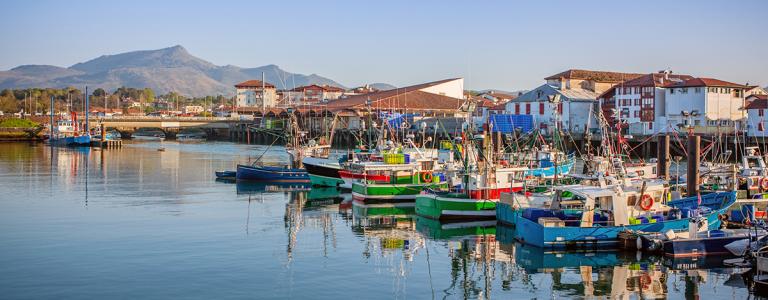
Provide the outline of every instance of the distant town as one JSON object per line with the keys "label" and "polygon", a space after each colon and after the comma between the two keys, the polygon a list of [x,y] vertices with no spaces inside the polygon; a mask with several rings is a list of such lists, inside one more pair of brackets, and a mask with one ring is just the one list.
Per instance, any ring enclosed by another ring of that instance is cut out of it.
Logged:
{"label": "distant town", "polygon": [[[522,127],[546,130],[556,122],[562,129],[575,134],[581,134],[601,128],[600,120],[593,118],[599,111],[609,125],[625,128],[625,134],[647,136],[659,133],[673,132],[683,126],[701,134],[724,134],[746,131],[749,136],[765,136],[765,111],[768,107],[767,89],[754,85],[735,83],[725,80],[676,73],[666,70],[643,74],[571,69],[543,78],[542,84],[525,92],[510,93],[490,90],[480,92],[465,90],[463,78],[452,78],[381,91],[369,85],[346,89],[336,86],[312,84],[291,89],[277,89],[275,84],[258,79],[249,80],[233,85],[234,97],[223,96],[188,98],[173,92],[158,96],[150,89],[120,88],[110,93],[100,88],[93,89],[89,112],[96,117],[144,116],[167,117],[210,117],[233,118],[245,121],[279,116],[289,110],[318,113],[331,112],[345,119],[349,129],[359,128],[362,116],[373,110],[405,114],[420,117],[464,118],[467,114],[459,109],[468,99],[478,108],[472,112],[477,126],[483,126],[491,115],[531,116]],[[0,102],[3,116],[47,116],[50,96],[55,98],[56,114],[66,114],[70,111],[83,111],[83,91],[75,88],[57,89],[45,89],[3,90],[0,94]]]}

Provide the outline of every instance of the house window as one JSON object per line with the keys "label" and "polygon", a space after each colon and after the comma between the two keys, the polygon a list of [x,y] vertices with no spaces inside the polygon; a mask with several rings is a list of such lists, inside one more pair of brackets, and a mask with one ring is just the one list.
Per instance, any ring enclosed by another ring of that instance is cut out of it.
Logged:
{"label": "house window", "polygon": [[544,115],[545,105],[543,102],[539,104],[539,113],[540,115]]}
{"label": "house window", "polygon": [[764,111],[763,109],[759,109],[758,112],[758,116],[763,117],[764,115]]}
{"label": "house window", "polygon": [[687,94],[688,90],[688,88],[682,88],[681,91],[681,93],[686,94]]}
{"label": "house window", "polygon": [[674,94],[675,89],[673,88],[674,89],[670,89],[670,94]]}
{"label": "house window", "polygon": [[515,103],[515,115],[519,115],[520,113],[520,105],[519,103]]}
{"label": "house window", "polygon": [[526,103],[525,112],[526,115],[530,115],[531,113],[531,105],[530,103]]}
{"label": "house window", "polygon": [[700,120],[694,120],[694,124],[695,126],[699,126],[700,124]]}
{"label": "house window", "polygon": [[648,124],[648,129],[651,130],[653,129],[653,124],[654,123],[650,122]]}
{"label": "house window", "polygon": [[696,87],[695,89],[695,93],[697,93],[697,94],[701,92],[701,88],[700,87]]}
{"label": "house window", "polygon": [[563,103],[561,103],[563,102],[559,103],[557,108],[558,112],[558,114],[562,114],[563,112]]}

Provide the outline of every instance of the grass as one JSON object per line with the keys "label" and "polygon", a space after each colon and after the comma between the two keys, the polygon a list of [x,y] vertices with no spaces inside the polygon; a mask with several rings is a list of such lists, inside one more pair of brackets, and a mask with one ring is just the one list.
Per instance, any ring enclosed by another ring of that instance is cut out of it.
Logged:
{"label": "grass", "polygon": [[11,119],[7,119],[0,121],[0,128],[34,128],[39,126],[39,124],[30,120],[14,118],[9,118]]}

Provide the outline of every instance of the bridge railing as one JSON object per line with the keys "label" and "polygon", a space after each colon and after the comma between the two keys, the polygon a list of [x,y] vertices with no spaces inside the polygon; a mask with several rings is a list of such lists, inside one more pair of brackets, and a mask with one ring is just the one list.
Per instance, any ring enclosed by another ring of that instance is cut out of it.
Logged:
{"label": "bridge railing", "polygon": [[163,121],[167,122],[180,121],[238,121],[241,120],[237,117],[186,117],[170,116],[166,117],[158,116],[92,116],[90,117],[92,120],[113,121]]}

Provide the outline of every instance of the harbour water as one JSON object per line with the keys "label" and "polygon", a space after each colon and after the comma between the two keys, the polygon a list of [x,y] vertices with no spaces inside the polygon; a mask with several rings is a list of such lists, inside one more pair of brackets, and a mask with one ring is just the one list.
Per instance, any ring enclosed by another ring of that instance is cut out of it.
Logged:
{"label": "harbour water", "polygon": [[[624,252],[552,253],[514,243],[514,230],[492,223],[444,224],[408,215],[409,208],[393,209],[352,205],[349,196],[328,189],[219,182],[214,179],[214,170],[233,169],[236,163],[243,163],[262,154],[267,147],[227,143],[178,144],[173,142],[127,143],[120,149],[51,148],[43,144],[9,143],[0,145],[0,297],[8,299],[73,298],[84,299],[109,298],[178,298],[191,299],[246,298],[302,298],[427,299],[498,298],[509,299],[592,298],[747,299],[750,295],[739,269],[721,267],[717,260],[672,260]],[[277,148],[265,153],[265,160],[276,164],[288,158]]]}

